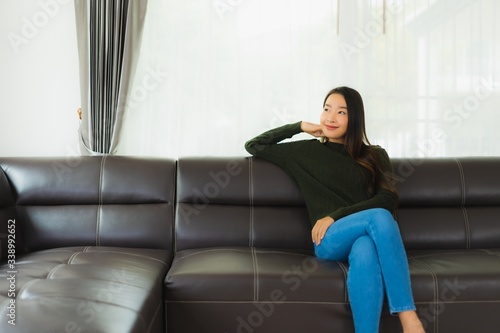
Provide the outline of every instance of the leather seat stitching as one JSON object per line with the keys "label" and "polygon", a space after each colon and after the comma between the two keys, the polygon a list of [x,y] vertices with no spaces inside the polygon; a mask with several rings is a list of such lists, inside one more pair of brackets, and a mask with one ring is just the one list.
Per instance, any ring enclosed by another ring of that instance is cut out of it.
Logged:
{"label": "leather seat stitching", "polygon": [[464,217],[464,223],[466,238],[466,249],[470,249],[470,224],[468,219],[468,215],[465,207],[466,195],[466,191],[465,176],[462,164],[458,158],[455,159],[455,160],[457,164],[460,176],[461,194],[461,206]]}
{"label": "leather seat stitching", "polygon": [[485,252],[490,255],[497,255],[495,254],[491,251],[487,249],[476,249],[479,251]]}
{"label": "leather seat stitching", "polygon": [[[256,302],[252,300],[244,301],[220,301],[212,300],[214,301],[209,301],[191,300],[193,301],[166,300],[165,303],[181,303],[204,304],[251,304]],[[347,303],[343,302],[337,302],[315,301],[294,301],[286,299],[282,301],[288,304],[323,304],[334,305],[341,304],[343,305]],[[273,301],[259,301],[259,303],[273,303]]]}
{"label": "leather seat stitching", "polygon": [[283,251],[276,251],[260,250],[256,249],[257,254],[258,253],[279,254],[293,255],[300,256],[309,257],[312,255],[300,253],[295,253]]}
{"label": "leather seat stitching", "polygon": [[78,254],[83,253],[81,252],[76,252],[72,254],[68,260],[67,264],[71,264],[74,259]]}
{"label": "leather seat stitching", "polygon": [[67,266],[67,264],[61,264],[57,265],[51,269],[51,270],[47,275],[46,279],[51,279],[51,276],[60,268],[64,266]]}
{"label": "leather seat stitching", "polygon": [[348,300],[348,296],[347,283],[347,268],[344,263],[340,262],[342,261],[337,261],[338,266],[339,265],[343,272],[344,276],[344,300],[347,304]]}
{"label": "leather seat stitching", "polygon": [[438,290],[439,286],[438,285],[437,276],[430,266],[425,262],[415,258],[412,258],[412,260],[419,263],[423,266],[430,272],[433,279],[434,287],[434,293],[433,297],[434,309],[433,313],[434,321],[433,319],[434,327],[434,332],[438,332],[438,308],[439,300],[438,296],[439,294]]}
{"label": "leather seat stitching", "polygon": [[249,200],[250,216],[249,237],[249,247],[253,246],[253,238],[254,218],[254,203],[253,198],[254,194],[253,181],[253,160],[250,158],[248,158],[249,164]]}
{"label": "leather seat stitching", "polygon": [[[463,252],[452,252],[434,253],[418,255],[412,255],[412,257],[416,259],[419,258],[431,257],[447,255],[462,255],[467,254],[471,252],[477,252],[474,250],[463,250]],[[482,249],[482,250],[487,251],[486,249]]]}
{"label": "leather seat stitching", "polygon": [[240,252],[245,253],[249,253],[249,252],[245,250],[235,249],[224,249],[220,248],[222,249],[217,249],[203,250],[193,253],[187,254],[179,258],[178,256],[175,261],[179,261],[192,256],[196,255],[210,252],[227,251]]}
{"label": "leather seat stitching", "polygon": [[255,251],[255,250],[252,246],[251,251],[253,264],[254,272],[254,301],[258,301],[258,274],[257,259]]}
{"label": "leather seat stitching", "polygon": [[147,332],[148,333],[152,331],[153,325],[156,321],[159,313],[162,308],[162,301],[160,301],[154,314],[148,327]]}
{"label": "leather seat stitching", "polygon": [[152,257],[138,254],[130,253],[115,251],[97,251],[95,252],[88,252],[91,253],[111,253],[116,254],[125,255],[143,258],[149,259],[149,260],[161,262],[162,264],[167,265],[165,261]]}
{"label": "leather seat stitching", "polygon": [[96,220],[96,245],[100,247],[100,229],[102,202],[102,191],[103,173],[106,156],[104,156],[101,161],[100,170],[98,194],[98,204]]}

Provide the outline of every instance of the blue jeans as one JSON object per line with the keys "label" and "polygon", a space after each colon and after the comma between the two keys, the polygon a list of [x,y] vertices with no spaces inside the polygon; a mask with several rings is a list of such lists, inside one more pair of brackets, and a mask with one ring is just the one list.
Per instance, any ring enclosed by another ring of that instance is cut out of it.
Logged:
{"label": "blue jeans", "polygon": [[409,310],[415,310],[411,287],[408,262],[398,226],[388,209],[376,208],[355,213],[335,221],[329,228],[319,246],[315,246],[315,255],[321,259],[343,261],[348,260],[349,264],[347,279],[347,287],[353,315],[356,333],[373,333],[378,331],[383,302],[386,294],[391,314]]}

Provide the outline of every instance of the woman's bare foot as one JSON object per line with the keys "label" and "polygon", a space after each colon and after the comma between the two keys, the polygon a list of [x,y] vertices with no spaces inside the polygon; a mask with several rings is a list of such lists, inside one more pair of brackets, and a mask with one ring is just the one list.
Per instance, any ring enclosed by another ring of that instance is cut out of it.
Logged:
{"label": "woman's bare foot", "polygon": [[398,315],[400,320],[403,328],[403,332],[406,333],[425,333],[425,331],[421,322],[416,313],[416,311],[405,311],[398,313]]}

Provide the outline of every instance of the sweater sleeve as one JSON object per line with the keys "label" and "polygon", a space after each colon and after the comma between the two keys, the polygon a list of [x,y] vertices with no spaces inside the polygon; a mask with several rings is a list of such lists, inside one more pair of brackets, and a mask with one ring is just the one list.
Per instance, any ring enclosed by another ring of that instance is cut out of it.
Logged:
{"label": "sweater sleeve", "polygon": [[251,155],[265,159],[275,163],[282,166],[292,151],[288,144],[278,144],[279,142],[291,137],[302,132],[301,127],[301,122],[285,125],[265,132],[250,140],[245,143],[245,148]]}
{"label": "sweater sleeve", "polygon": [[[332,217],[335,221],[348,215],[361,211],[374,208],[382,208],[386,209],[392,213],[396,210],[398,203],[398,195],[395,193],[383,188],[378,187],[372,197],[364,201],[349,206],[341,207],[330,213],[328,216]],[[379,162],[381,170],[384,175],[392,174],[392,167],[387,152],[382,148],[378,147],[379,155]]]}

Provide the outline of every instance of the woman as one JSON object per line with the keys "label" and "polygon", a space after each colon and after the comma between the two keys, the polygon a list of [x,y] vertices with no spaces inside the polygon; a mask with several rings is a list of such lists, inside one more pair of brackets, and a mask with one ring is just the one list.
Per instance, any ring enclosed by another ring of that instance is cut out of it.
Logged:
{"label": "woman", "polygon": [[[397,224],[391,216],[398,204],[398,197],[390,178],[392,171],[388,155],[382,147],[370,145],[366,135],[363,102],[359,93],[350,87],[339,87],[330,91],[325,98],[319,124],[303,122],[287,125],[266,132],[247,142],[245,148],[252,155],[263,158],[279,165],[296,181],[304,197],[312,224],[312,238],[317,258],[329,260],[349,260],[347,283],[356,333],[373,333],[378,331],[384,296],[387,296],[390,312],[399,316],[404,333],[423,333],[424,329],[416,313],[412,295],[407,258]],[[305,140],[283,143],[279,142],[303,131],[320,139]]]}

